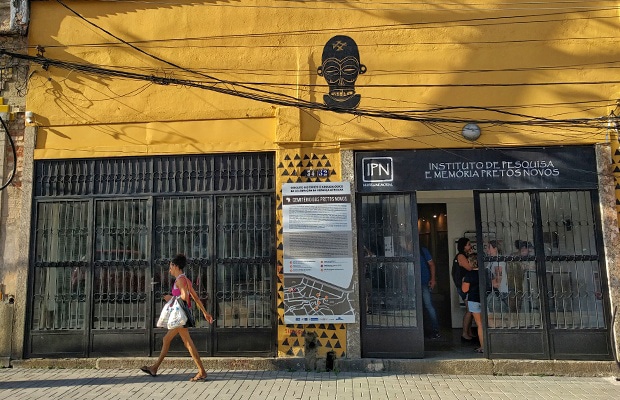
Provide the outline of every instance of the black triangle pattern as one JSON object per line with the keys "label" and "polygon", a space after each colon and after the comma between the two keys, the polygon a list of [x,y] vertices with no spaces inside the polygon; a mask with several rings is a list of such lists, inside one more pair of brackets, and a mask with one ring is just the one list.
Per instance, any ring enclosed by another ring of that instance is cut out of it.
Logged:
{"label": "black triangle pattern", "polygon": [[[337,326],[333,324],[307,325],[300,324],[286,325],[283,319],[283,312],[278,312],[278,327],[293,327],[286,336],[280,333],[280,339],[284,339],[279,345],[279,350],[289,356],[293,355],[304,356],[304,348],[300,345],[298,340],[294,341],[292,339],[299,336],[296,332],[317,329],[320,336],[319,343],[326,349],[343,349],[339,337],[346,337],[346,326],[342,324]],[[291,154],[284,154],[283,160],[278,166],[280,175],[288,183],[299,182],[331,182],[330,178],[324,178],[300,176],[300,169],[317,167],[330,168],[330,175],[337,178],[337,174],[331,163],[328,155],[311,153],[301,154]],[[282,255],[283,245],[281,239],[283,233],[282,222],[279,217],[277,221],[278,231],[278,249],[279,253],[277,261],[277,296],[278,310],[284,310],[284,297],[282,265]],[[277,210],[282,211],[282,198],[279,192],[277,198]],[[344,357],[345,351],[338,351],[337,357]],[[332,334],[327,333],[332,330]],[[321,160],[316,162],[313,160]]]}

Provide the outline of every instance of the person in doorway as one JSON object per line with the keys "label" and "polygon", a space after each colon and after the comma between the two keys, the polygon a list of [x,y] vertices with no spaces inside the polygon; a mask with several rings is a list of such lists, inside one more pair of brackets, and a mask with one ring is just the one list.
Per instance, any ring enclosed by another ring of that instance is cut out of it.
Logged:
{"label": "person in doorway", "polygon": [[[504,306],[508,306],[508,294],[509,294],[507,273],[506,268],[506,262],[504,261],[493,260],[487,264],[488,273],[487,275],[490,279],[489,307],[492,312],[501,312]],[[498,257],[501,251],[500,246],[497,240],[490,240],[487,245],[486,252],[489,257]],[[500,300],[500,302],[496,303],[496,299]]]}
{"label": "person in doorway", "polygon": [[463,237],[457,240],[457,254],[453,260],[452,271],[452,277],[457,291],[462,300],[465,302],[466,309],[463,318],[461,341],[467,343],[476,343],[472,330],[473,315],[467,307],[467,295],[462,290],[462,282],[464,277],[467,272],[472,270],[473,267],[468,259],[472,249],[470,239]]}
{"label": "person in doorway", "polygon": [[463,292],[467,294],[467,303],[468,311],[471,312],[475,321],[477,326],[478,336],[480,347],[476,348],[474,352],[483,353],[483,332],[481,314],[480,292],[479,281],[479,272],[476,265],[474,268],[466,272],[461,287]]}
{"label": "person in doorway", "polygon": [[436,287],[436,267],[429,250],[420,243],[420,260],[421,282],[423,306],[429,316],[431,324],[431,332],[430,339],[437,339],[441,338],[439,328],[439,324],[436,311],[432,302],[431,291]]}
{"label": "person in doorway", "polygon": [[516,251],[512,255],[513,261],[509,262],[507,266],[507,273],[509,297],[509,307],[512,312],[516,312],[521,309],[522,305],[527,294],[527,286],[523,283],[527,280],[526,276],[535,270],[534,263],[526,259],[532,254],[533,248],[532,242],[521,240],[516,240],[514,244]]}
{"label": "person in doorway", "polygon": [[[191,281],[187,278],[183,272],[187,262],[186,256],[178,254],[171,261],[169,267],[169,272],[175,279],[171,295],[165,295],[164,299],[167,303],[173,296],[177,296],[189,306],[191,306],[191,299],[193,298],[197,306],[202,312],[205,318],[209,323],[213,323],[213,318],[206,310],[192,286]],[[172,340],[178,333],[189,352],[198,369],[198,373],[189,380],[193,382],[206,380],[207,374],[201,360],[198,352],[186,326],[178,328],[171,329],[167,332],[163,339],[162,349],[156,362],[150,366],[142,366],[141,371],[155,377],[160,366],[167,354]]]}

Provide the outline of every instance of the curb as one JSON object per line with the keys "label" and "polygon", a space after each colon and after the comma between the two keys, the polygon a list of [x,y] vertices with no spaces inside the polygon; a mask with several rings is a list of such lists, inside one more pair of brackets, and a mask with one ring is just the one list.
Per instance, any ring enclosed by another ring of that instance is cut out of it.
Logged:
{"label": "curb", "polygon": [[[441,360],[417,359],[336,359],[334,365],[334,372],[345,372],[392,373],[423,374],[474,375],[529,376],[533,375],[542,376],[607,377],[620,376],[620,369],[614,361],[584,361],[562,360],[457,359]],[[70,358],[50,359],[36,358],[10,361],[10,366],[14,368],[70,369],[138,369],[142,366],[152,364],[156,357],[110,358]],[[205,368],[209,370],[254,370],[277,371],[298,371],[308,370],[304,358],[202,358]],[[167,357],[160,368],[192,369],[196,367],[190,357]],[[325,371],[325,360],[317,360],[317,371]]]}

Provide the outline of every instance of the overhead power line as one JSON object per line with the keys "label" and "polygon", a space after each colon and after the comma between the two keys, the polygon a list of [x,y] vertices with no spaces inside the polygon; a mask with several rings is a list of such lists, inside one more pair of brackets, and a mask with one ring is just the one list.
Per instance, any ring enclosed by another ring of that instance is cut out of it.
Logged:
{"label": "overhead power line", "polygon": [[[150,82],[159,85],[173,85],[191,87],[281,106],[297,107],[308,110],[322,110],[351,115],[419,122],[454,123],[463,123],[472,122],[472,119],[464,118],[431,117],[427,115],[453,109],[456,107],[446,107],[421,110],[411,110],[393,111],[366,109],[348,109],[333,107],[320,103],[303,100],[279,93],[262,90],[257,92],[237,90],[222,86],[220,82],[211,82],[207,83],[191,80],[157,76],[100,67],[92,65],[69,62],[38,56],[15,53],[0,49],[0,53],[15,58],[29,61],[40,65],[46,68],[53,67],[95,75]],[[600,128],[604,126],[607,117],[568,119],[557,119],[545,118],[511,112],[499,109],[483,107],[458,107],[462,109],[491,112],[520,119],[476,119],[476,122],[485,123],[511,125],[562,126],[578,126],[596,128]]]}

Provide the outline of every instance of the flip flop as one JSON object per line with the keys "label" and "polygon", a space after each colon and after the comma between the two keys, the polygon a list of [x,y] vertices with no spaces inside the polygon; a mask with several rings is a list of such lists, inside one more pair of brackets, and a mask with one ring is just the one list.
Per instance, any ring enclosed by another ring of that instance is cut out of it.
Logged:
{"label": "flip flop", "polygon": [[151,375],[149,376],[155,377],[157,376],[155,372],[154,374],[147,366],[144,366],[140,368],[141,371],[145,373]]}
{"label": "flip flop", "polygon": [[202,382],[207,380],[207,375],[200,377],[199,376],[195,376],[191,378],[190,379],[191,382]]}

